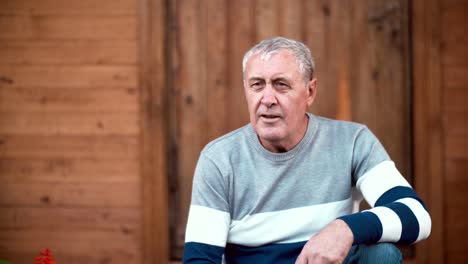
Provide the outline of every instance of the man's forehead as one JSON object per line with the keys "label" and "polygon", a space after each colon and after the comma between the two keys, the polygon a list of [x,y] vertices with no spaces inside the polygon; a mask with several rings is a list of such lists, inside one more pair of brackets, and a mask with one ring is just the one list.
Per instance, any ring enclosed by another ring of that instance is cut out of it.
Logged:
{"label": "man's forehead", "polygon": [[258,60],[264,61],[264,62],[272,60],[274,58],[280,58],[285,61],[290,60],[295,60],[294,56],[293,55],[290,51],[285,49],[280,49],[282,50],[278,50],[266,52],[262,52],[262,51],[255,53],[250,57],[249,61]]}
{"label": "man's forehead", "polygon": [[248,79],[257,78],[264,78],[266,74],[269,77],[281,78],[279,77],[287,78],[291,78],[296,74],[301,75],[300,70],[294,57],[287,51],[280,51],[268,57],[262,57],[262,54],[256,54],[250,58],[247,63],[247,67],[246,71]]}

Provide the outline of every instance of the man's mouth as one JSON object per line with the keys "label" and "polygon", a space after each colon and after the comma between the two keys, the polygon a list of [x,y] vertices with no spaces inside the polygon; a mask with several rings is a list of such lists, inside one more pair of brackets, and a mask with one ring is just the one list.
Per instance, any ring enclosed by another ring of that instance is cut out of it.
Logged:
{"label": "man's mouth", "polygon": [[260,117],[262,119],[265,121],[269,122],[274,121],[275,121],[280,118],[280,115],[268,114],[261,114]]}

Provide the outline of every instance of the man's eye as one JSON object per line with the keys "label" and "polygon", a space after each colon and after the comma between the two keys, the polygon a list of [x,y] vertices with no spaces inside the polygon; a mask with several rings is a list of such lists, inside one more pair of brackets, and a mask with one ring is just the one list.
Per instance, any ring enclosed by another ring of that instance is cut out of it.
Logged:
{"label": "man's eye", "polygon": [[284,90],[289,88],[289,85],[283,82],[277,82],[279,83],[275,83],[276,88],[279,89]]}
{"label": "man's eye", "polygon": [[251,88],[255,89],[259,89],[263,86],[262,85],[260,82],[256,82],[251,84]]}

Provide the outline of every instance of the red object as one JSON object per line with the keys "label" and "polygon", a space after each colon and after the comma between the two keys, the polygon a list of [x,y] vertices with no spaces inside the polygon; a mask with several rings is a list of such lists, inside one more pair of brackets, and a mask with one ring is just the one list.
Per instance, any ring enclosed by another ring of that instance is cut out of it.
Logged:
{"label": "red object", "polygon": [[53,258],[52,255],[51,251],[48,248],[44,250],[46,251],[39,251],[40,256],[35,258],[34,264],[56,264],[56,263]]}

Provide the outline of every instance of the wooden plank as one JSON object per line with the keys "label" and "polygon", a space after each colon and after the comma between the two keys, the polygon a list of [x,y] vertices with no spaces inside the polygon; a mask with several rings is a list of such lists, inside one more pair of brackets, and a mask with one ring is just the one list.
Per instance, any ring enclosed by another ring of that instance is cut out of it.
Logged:
{"label": "wooden plank", "polygon": [[[458,225],[459,226],[447,226],[447,232],[446,232],[448,244],[447,247],[447,253],[448,255],[454,253],[463,253],[468,256],[468,252],[466,252],[466,245],[464,242],[464,237],[468,236],[468,229],[466,226],[462,226]],[[463,208],[458,208],[461,209]]]}
{"label": "wooden plank", "polygon": [[[466,204],[466,190],[468,190],[468,181],[445,182],[446,202],[447,212],[460,210],[467,211],[468,207]],[[462,223],[467,222],[462,219],[458,220]],[[449,225],[446,226],[449,227]]]}
{"label": "wooden plank", "polygon": [[326,107],[328,107],[326,101],[328,88],[334,89],[333,87],[327,83],[327,73],[328,51],[326,44],[326,38],[328,33],[327,29],[328,23],[328,18],[330,14],[330,10],[328,4],[330,2],[316,1],[306,1],[305,6],[304,24],[305,38],[305,43],[311,51],[315,64],[314,77],[317,78],[317,96],[312,106],[309,110],[314,113],[320,115],[326,115],[327,113]]}
{"label": "wooden plank", "polygon": [[277,0],[256,0],[256,8],[255,6],[256,14],[255,20],[256,38],[256,42],[279,35],[280,13],[278,2]]}
{"label": "wooden plank", "polygon": [[456,136],[468,136],[468,108],[466,111],[460,112],[450,112],[446,114],[445,119],[445,123],[446,135],[447,137]]}
{"label": "wooden plank", "polygon": [[[181,111],[178,117],[180,121],[177,126],[182,133],[177,140],[179,157],[178,170],[178,198],[175,236],[177,251],[173,255],[181,257],[183,248],[186,224],[191,197],[191,185],[196,162],[200,151],[207,142],[227,132],[226,123],[226,117],[227,83],[226,79],[227,71],[226,61],[227,41],[226,36],[227,20],[227,8],[226,3],[219,1],[207,1],[197,4],[181,1],[180,6],[181,17],[180,21],[181,39],[188,34],[187,42],[182,39],[182,43],[191,43],[182,47],[180,59],[186,59],[189,64],[180,64],[182,82],[189,85],[180,85],[183,97],[179,98],[178,106]],[[205,131],[198,134],[194,131]],[[194,30],[191,35],[188,30]],[[190,26],[187,21],[191,21]],[[207,31],[203,29],[211,28]]]}
{"label": "wooden plank", "polygon": [[168,40],[166,34],[167,23],[168,19],[169,1],[159,0],[139,0],[139,53],[139,58],[141,62],[139,69],[140,105],[141,134],[139,144],[141,174],[142,234],[141,240],[137,244],[141,245],[141,263],[148,264],[168,264],[169,256],[169,209],[167,167],[167,143],[169,138],[166,129],[169,123],[166,118],[168,117],[168,86],[173,84],[167,82],[167,65],[169,61],[165,52],[170,49],[166,45]]}
{"label": "wooden plank", "polygon": [[100,87],[96,86],[86,87],[70,87],[72,88],[56,87],[52,88],[46,87],[0,87],[0,112],[43,114],[54,113],[69,113],[73,114],[84,113],[119,113],[134,114],[138,113],[139,108],[138,101],[138,92],[136,87]]}
{"label": "wooden plank", "polygon": [[445,89],[444,92],[444,112],[450,113],[463,112],[468,111],[468,86],[466,87],[457,87],[449,89]]}
{"label": "wooden plank", "polygon": [[468,148],[468,138],[463,135],[453,135],[455,136],[446,137],[445,140],[446,145],[445,150],[445,155],[446,159],[468,159],[468,152],[466,151]]}
{"label": "wooden plank", "polygon": [[466,15],[468,11],[468,3],[465,1],[440,1],[440,7],[441,27],[445,29],[441,33],[441,39],[444,41],[441,43],[464,43],[466,48],[468,41],[468,36],[467,38],[468,31],[466,26],[467,20]]}
{"label": "wooden plank", "polygon": [[442,50],[442,65],[445,67],[453,67],[468,66],[468,54],[467,49],[468,45],[468,41],[464,42],[460,41],[444,41],[441,48]]}
{"label": "wooden plank", "polygon": [[352,45],[351,30],[351,15],[352,7],[351,2],[330,1],[329,3],[323,3],[322,11],[324,18],[324,28],[325,34],[323,38],[326,56],[325,60],[322,65],[316,67],[325,67],[325,74],[317,81],[320,82],[325,79],[326,87],[322,87],[322,91],[316,102],[316,109],[320,111],[320,114],[328,117],[349,120],[352,118],[351,108],[350,85],[350,76],[357,73],[349,72],[352,69],[350,59],[351,59],[349,49]]}
{"label": "wooden plank", "polygon": [[136,15],[137,13],[135,2],[130,0],[101,0],[97,2],[93,0],[85,0],[69,2],[58,0],[42,0],[39,5],[36,1],[24,0],[2,0],[0,3],[0,15]]}
{"label": "wooden plank", "polygon": [[468,171],[466,149],[468,142],[465,138],[468,132],[467,119],[468,107],[466,103],[468,96],[468,80],[466,73],[468,68],[466,48],[468,44],[466,25],[467,21],[466,14],[468,10],[468,1],[441,1],[442,12],[441,17],[443,30],[441,34],[443,55],[443,78],[446,89],[444,94],[446,135],[446,162],[445,204],[446,224],[445,228],[447,245],[446,250],[446,257],[447,263],[464,263],[468,258],[467,247],[463,239],[468,233],[468,229],[465,224],[467,215],[466,192],[468,185],[466,175]]}
{"label": "wooden plank", "polygon": [[461,252],[449,252],[447,255],[447,262],[445,263],[451,263],[455,264],[460,263],[467,263],[468,261],[468,255],[465,250]]}
{"label": "wooden plank", "polygon": [[81,40],[85,39],[90,40],[136,40],[136,30],[137,25],[135,16],[67,16],[63,15],[59,16],[35,16],[0,16],[0,40]]}
{"label": "wooden plank", "polygon": [[80,113],[66,112],[44,113],[22,112],[0,112],[0,134],[7,135],[26,135],[41,136],[64,135],[70,136],[115,135],[137,136],[139,132],[139,122],[137,113]]}
{"label": "wooden plank", "polygon": [[206,90],[207,104],[206,113],[207,125],[205,131],[207,134],[207,140],[212,140],[228,132],[226,128],[227,114],[225,101],[229,100],[227,93],[227,49],[227,6],[225,2],[221,1],[205,1],[203,4],[203,10],[206,10],[202,22],[206,28],[210,27],[210,30],[206,31],[206,67],[206,82],[204,86]]}
{"label": "wooden plank", "polygon": [[468,58],[468,54],[467,50],[468,44],[467,30],[465,26],[467,22],[466,15],[468,11],[468,2],[464,1],[440,1],[441,9],[441,27],[445,29],[441,32],[442,44],[441,42],[442,56],[442,63],[444,64],[444,68],[448,66],[460,66],[462,65],[467,66]]}
{"label": "wooden plank", "polygon": [[208,95],[211,91],[206,88],[209,68],[208,61],[207,38],[206,23],[205,19],[208,15],[203,4],[188,0],[179,1],[176,12],[177,25],[179,29],[176,38],[182,43],[190,43],[190,45],[180,45],[175,55],[178,59],[178,68],[173,70],[175,87],[178,95],[175,102],[177,115],[176,119],[177,125],[177,155],[176,159],[177,165],[177,181],[176,192],[178,201],[176,205],[176,213],[177,217],[174,236],[177,257],[181,258],[181,250],[183,245],[188,204],[191,199],[191,184],[194,170],[200,151],[208,141],[208,121]]}
{"label": "wooden plank", "polygon": [[[367,15],[367,23],[370,27],[369,38],[369,46],[371,51],[369,52],[370,68],[362,69],[371,78],[367,81],[372,82],[370,88],[375,97],[368,101],[376,104],[372,107],[376,112],[375,120],[370,120],[375,124],[374,128],[370,122],[370,127],[382,143],[402,174],[412,183],[412,162],[410,154],[412,150],[411,143],[411,124],[410,103],[409,62],[409,19],[407,1],[394,0],[377,2],[371,0]],[[357,94],[351,91],[352,96]],[[362,83],[357,86],[365,85]]]}
{"label": "wooden plank", "polygon": [[1,183],[28,183],[32,184],[37,182],[44,183],[51,183],[55,182],[68,183],[119,183],[128,183],[132,184],[140,182],[138,161],[134,160],[124,159],[118,160],[79,158],[52,158],[48,159],[39,157],[40,158],[32,158],[0,159]]}
{"label": "wooden plank", "polygon": [[279,0],[278,4],[278,8],[280,16],[280,21],[278,27],[279,34],[278,35],[298,40],[303,40],[304,26],[303,19],[304,1],[300,0]]}
{"label": "wooden plank", "polygon": [[444,67],[442,70],[444,85],[447,89],[468,89],[468,78],[466,74],[468,71],[468,64],[462,66],[458,66]]}
{"label": "wooden plank", "polygon": [[[307,9],[306,21],[311,21],[307,23],[306,30],[309,34],[306,37],[306,41],[315,59],[316,70],[314,74],[317,79],[318,86],[317,97],[310,110],[312,112],[319,115],[331,118],[336,118],[337,114],[337,79],[334,74],[338,74],[338,63],[335,59],[340,58],[336,52],[345,47],[348,49],[348,40],[343,43],[339,43],[338,38],[342,37],[346,38],[343,30],[350,21],[345,19],[345,20],[338,23],[341,15],[349,12],[349,3],[343,3],[343,7],[339,7],[337,2],[330,1],[326,2],[320,1],[310,1],[306,7]],[[344,59],[348,58],[345,55]]]}
{"label": "wooden plank", "polygon": [[127,183],[68,183],[56,182],[54,183],[4,183],[0,195],[0,206],[10,206],[14,207],[23,206],[65,206],[106,207],[136,207],[141,205],[140,196],[140,185],[137,183],[133,184]]}
{"label": "wooden plank", "polygon": [[126,159],[136,161],[138,157],[138,141],[136,137],[132,136],[58,136],[10,136],[0,135],[0,158],[80,158],[117,160]]}
{"label": "wooden plank", "polygon": [[135,88],[137,85],[137,78],[136,76],[137,66],[47,66],[4,65],[0,65],[0,88],[7,87],[49,87],[62,88],[83,87],[90,86]]}
{"label": "wooden plank", "polygon": [[413,87],[414,155],[415,188],[420,196],[426,203],[431,213],[432,223],[431,237],[427,242],[416,244],[416,260],[420,263],[444,263],[447,242],[444,235],[445,224],[444,193],[444,160],[443,155],[444,147],[443,142],[442,103],[442,86],[441,71],[440,36],[441,28],[439,0],[424,1],[420,0],[411,1],[412,34]]}
{"label": "wooden plank", "polygon": [[51,41],[44,41],[6,40],[0,41],[0,55],[2,64],[15,64],[36,65],[40,64],[55,65],[126,65],[136,65],[137,61],[136,41],[130,40],[111,41],[107,40],[85,40]]}
{"label": "wooden plank", "polygon": [[[0,234],[0,252],[1,256],[13,261],[13,263],[31,263],[38,254],[38,250],[48,248],[52,250],[55,259],[58,263],[84,263],[77,261],[90,260],[85,263],[108,263],[113,262],[125,263],[118,260],[123,259],[133,263],[137,263],[139,254],[138,241],[140,236],[138,230],[127,230],[119,232],[91,230],[70,230],[59,232],[53,232],[53,230],[3,230]],[[21,255],[33,256],[26,262],[22,262],[28,260],[21,257]],[[65,260],[74,260],[71,262]]]}
{"label": "wooden plank", "polygon": [[[451,229],[452,231],[456,229],[465,229],[467,228],[465,222],[466,217],[468,217],[468,214],[466,208],[466,204],[460,203],[456,204],[450,204],[446,213],[446,220],[447,228]],[[466,181],[462,184],[465,188],[466,186]],[[450,190],[450,187],[447,186],[446,190]],[[448,183],[451,184],[456,184],[454,183]],[[460,187],[459,190],[461,189]]]}
{"label": "wooden plank", "polygon": [[82,207],[34,207],[30,206],[22,207],[15,207],[8,206],[4,207],[0,207],[0,230],[52,230],[55,232],[66,232],[69,230],[92,230],[114,232],[122,232],[122,230],[139,230],[141,223],[140,208],[124,207],[94,207],[90,208]]}
{"label": "wooden plank", "polygon": [[464,159],[459,159],[457,160],[447,160],[446,165],[446,179],[447,183],[468,182],[468,177],[465,176],[468,175],[468,160]]}
{"label": "wooden plank", "polygon": [[[372,6],[367,0],[365,4],[359,4],[354,1],[351,10],[351,25],[352,34],[360,36],[360,41],[356,42],[353,41],[351,49],[352,51],[351,58],[354,70],[350,73],[352,90],[351,95],[352,104],[351,108],[352,114],[352,119],[365,124],[376,133],[378,129],[377,121],[378,115],[377,105],[378,93],[377,83],[380,72],[382,68],[379,62],[377,61],[378,57],[382,55],[376,43],[372,45],[372,41],[381,41],[382,36],[377,36],[376,25],[369,20],[370,14],[376,15],[378,7]],[[384,27],[381,25],[383,21],[379,21],[379,26]],[[374,70],[376,67],[378,70]]]}
{"label": "wooden plank", "polygon": [[240,1],[228,1],[228,38],[227,42],[228,48],[228,73],[227,77],[229,81],[227,96],[230,99],[225,102],[228,104],[227,127],[228,130],[233,130],[242,126],[249,122],[249,116],[243,88],[242,61],[244,55],[255,43],[254,11],[255,1],[245,0]]}

